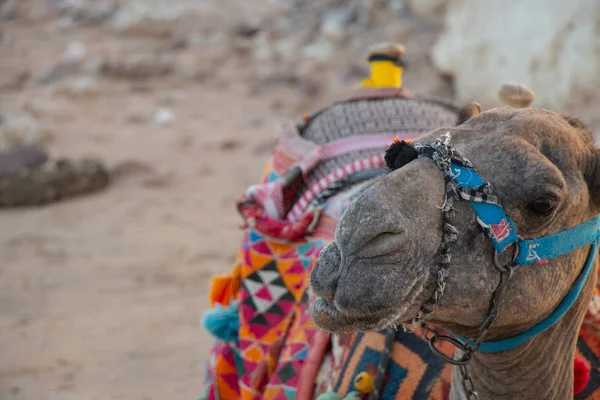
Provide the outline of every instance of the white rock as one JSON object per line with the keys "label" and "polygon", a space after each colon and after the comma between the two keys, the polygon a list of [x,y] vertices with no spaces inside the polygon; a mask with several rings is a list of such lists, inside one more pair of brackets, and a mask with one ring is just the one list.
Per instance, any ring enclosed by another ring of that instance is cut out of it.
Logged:
{"label": "white rock", "polygon": [[161,108],[156,111],[152,120],[152,124],[156,126],[162,126],[160,127],[167,126],[171,124],[172,124],[175,118],[174,114],[168,109],[164,108]]}
{"label": "white rock", "polygon": [[87,53],[87,49],[84,43],[78,41],[74,41],[69,43],[66,49],[61,58],[63,62],[70,63],[74,63],[76,64],[81,62],[84,60]]}
{"label": "white rock", "polygon": [[253,56],[256,61],[267,61],[273,58],[274,50],[274,45],[266,33],[261,32],[253,38]]}
{"label": "white rock", "polygon": [[534,105],[564,111],[575,108],[579,114],[585,107],[600,106],[600,49],[598,35],[600,12],[600,0],[575,0],[567,2],[560,0],[547,0],[542,4],[536,0],[489,0],[485,2],[474,0],[451,1],[446,17],[445,30],[433,49],[433,59],[439,69],[454,76],[455,87],[458,98],[464,101],[473,99],[485,105],[498,105],[497,92],[504,81],[519,81],[531,87],[536,94]]}
{"label": "white rock", "polygon": [[353,10],[349,7],[334,9],[326,13],[323,17],[320,24],[320,31],[325,37],[335,39],[343,37],[346,32],[346,28],[353,18]]}
{"label": "white rock", "polygon": [[17,145],[37,144],[39,142],[40,134],[40,126],[37,120],[26,114],[17,114],[13,115],[4,115],[0,116],[0,148],[5,148]]}
{"label": "white rock", "polygon": [[331,55],[333,51],[333,48],[331,44],[326,42],[317,42],[305,46],[302,50],[302,54],[305,58],[312,59],[323,60],[327,60]]}

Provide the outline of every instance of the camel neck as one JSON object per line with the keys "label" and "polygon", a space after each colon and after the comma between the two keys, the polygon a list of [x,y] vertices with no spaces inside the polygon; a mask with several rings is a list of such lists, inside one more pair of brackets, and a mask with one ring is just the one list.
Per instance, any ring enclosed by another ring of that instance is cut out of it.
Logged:
{"label": "camel neck", "polygon": [[[560,400],[573,398],[574,368],[574,355],[580,327],[591,297],[596,280],[594,272],[590,277],[577,301],[559,322],[551,328],[533,338],[524,344],[508,351],[495,353],[476,353],[467,368],[479,396],[479,400],[512,400],[555,399]],[[462,378],[457,366],[453,370],[450,400],[467,400],[462,385]]]}

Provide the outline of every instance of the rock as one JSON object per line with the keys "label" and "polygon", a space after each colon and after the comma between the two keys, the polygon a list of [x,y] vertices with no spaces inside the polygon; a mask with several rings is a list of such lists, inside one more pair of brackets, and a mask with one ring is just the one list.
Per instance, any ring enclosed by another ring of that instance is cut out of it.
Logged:
{"label": "rock", "polygon": [[259,33],[261,29],[259,24],[249,22],[245,22],[241,22],[235,25],[232,30],[233,34],[236,36],[244,38],[253,38]]}
{"label": "rock", "polygon": [[54,82],[63,78],[66,76],[71,74],[78,70],[87,53],[86,46],[81,42],[74,41],[70,43],[59,61],[49,70],[37,78],[37,82],[40,84],[46,84]]}
{"label": "rock", "polygon": [[218,148],[223,151],[229,151],[237,149],[242,146],[241,145],[240,141],[236,139],[225,139],[218,143]]}
{"label": "rock", "polygon": [[163,127],[172,124],[175,118],[174,114],[169,110],[170,109],[163,108],[157,110],[152,119],[152,125]]}
{"label": "rock", "polygon": [[64,96],[73,98],[92,97],[98,94],[100,90],[99,82],[95,78],[89,77],[77,77],[68,80],[63,83],[58,85],[54,90],[55,93]]}
{"label": "rock", "polygon": [[169,56],[139,55],[124,55],[103,61],[100,70],[104,75],[115,78],[132,79],[142,79],[165,76],[171,73],[174,68],[173,62]]}
{"label": "rock", "polygon": [[0,150],[0,174],[17,173],[24,170],[29,170],[38,168],[48,160],[48,156],[45,150],[38,146],[34,145],[18,145],[4,150]]}
{"label": "rock", "polygon": [[84,60],[87,53],[87,49],[84,43],[78,41],[74,41],[69,43],[66,49],[61,58],[62,62],[79,64]]}
{"label": "rock", "polygon": [[333,52],[333,48],[331,44],[326,42],[316,42],[318,43],[313,43],[306,46],[302,49],[302,56],[309,59],[326,60],[331,56]]}
{"label": "rock", "polygon": [[19,114],[15,115],[3,115],[0,124],[0,148],[6,148],[19,145],[30,145],[39,143],[40,137],[40,125],[36,119],[26,114]]}
{"label": "rock", "polygon": [[92,1],[88,0],[63,0],[58,2],[57,7],[60,14],[70,20],[88,24],[93,23],[98,23],[106,20],[113,16],[119,6],[119,0],[96,0]]}
{"label": "rock", "polygon": [[75,162],[65,159],[60,159],[44,163],[39,169],[25,170],[15,174],[6,174],[0,177],[0,207],[11,207],[38,206],[98,191],[106,187],[109,182],[109,173],[101,161],[89,159]]}
{"label": "rock", "polygon": [[[477,100],[486,106],[498,103],[496,96],[499,88],[507,80],[523,82],[535,90],[537,106],[563,111],[576,110],[579,115],[586,112],[593,117],[600,106],[600,73],[600,48],[598,44],[600,5],[599,1],[576,0],[569,2],[549,0],[541,8],[536,0],[491,0],[483,4],[475,0],[465,0],[450,3],[445,23],[446,28],[433,49],[433,60],[440,70],[453,75],[456,93],[460,101]],[[506,29],[508,22],[511,29]]]}
{"label": "rock", "polygon": [[335,40],[345,37],[347,32],[347,26],[356,19],[355,9],[348,7],[338,8],[327,12],[321,19],[320,28],[321,33],[325,38]]}
{"label": "rock", "polygon": [[261,33],[254,37],[253,44],[253,56],[256,61],[268,61],[272,59],[274,54],[273,43],[268,34],[264,33]]}

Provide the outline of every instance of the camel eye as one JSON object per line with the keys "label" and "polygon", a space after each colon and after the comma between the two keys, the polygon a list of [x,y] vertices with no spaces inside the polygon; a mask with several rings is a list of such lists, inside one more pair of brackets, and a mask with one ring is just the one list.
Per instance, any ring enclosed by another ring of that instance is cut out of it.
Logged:
{"label": "camel eye", "polygon": [[528,204],[528,209],[534,213],[541,216],[548,216],[553,212],[555,207],[555,203],[549,199],[545,198],[538,198]]}

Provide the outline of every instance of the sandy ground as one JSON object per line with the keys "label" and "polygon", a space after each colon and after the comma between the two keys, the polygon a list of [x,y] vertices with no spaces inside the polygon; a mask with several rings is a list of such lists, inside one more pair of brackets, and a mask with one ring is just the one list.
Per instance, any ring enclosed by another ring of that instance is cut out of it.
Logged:
{"label": "sandy ground", "polygon": [[[233,207],[233,199],[261,176],[279,117],[273,117],[273,99],[249,97],[247,89],[233,81],[185,83],[166,78],[149,81],[140,88],[130,82],[103,80],[99,94],[74,98],[56,96],[49,88],[31,83],[22,90],[0,93],[0,111],[10,113],[26,107],[35,111],[53,138],[49,147],[53,154],[72,157],[97,156],[111,165],[131,159],[148,165],[123,177],[102,193],[41,208],[0,211],[0,400],[126,399],[131,400],[193,399],[201,393],[205,360],[212,339],[199,326],[201,311],[207,307],[207,291],[211,274],[228,270],[240,243],[239,218]],[[49,67],[75,33],[60,34],[48,24],[11,25],[12,42],[1,49],[1,76],[6,77],[28,65],[36,74]],[[167,105],[176,118],[170,126],[158,127],[147,123],[156,109]],[[76,31],[75,35],[90,47],[103,45],[103,39],[94,28]]]}

